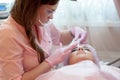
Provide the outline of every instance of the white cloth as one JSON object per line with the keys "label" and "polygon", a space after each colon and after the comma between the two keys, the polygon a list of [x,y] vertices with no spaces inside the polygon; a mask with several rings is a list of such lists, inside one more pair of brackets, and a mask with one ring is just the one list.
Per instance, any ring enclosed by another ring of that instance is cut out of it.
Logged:
{"label": "white cloth", "polygon": [[115,67],[105,65],[101,65],[101,68],[100,68],[93,63],[92,61],[86,60],[87,61],[82,61],[76,64],[72,65],[65,66],[56,70],[50,71],[38,77],[36,80],[120,80],[120,69],[119,69]]}

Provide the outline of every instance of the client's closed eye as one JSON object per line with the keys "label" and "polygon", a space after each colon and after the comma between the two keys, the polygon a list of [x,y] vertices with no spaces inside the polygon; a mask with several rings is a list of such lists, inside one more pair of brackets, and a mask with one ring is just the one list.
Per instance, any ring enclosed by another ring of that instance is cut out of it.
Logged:
{"label": "client's closed eye", "polygon": [[77,48],[78,47],[74,48],[71,52],[73,52],[77,50]]}
{"label": "client's closed eye", "polygon": [[90,49],[88,47],[84,46],[84,48],[83,46],[84,50],[90,51]]}
{"label": "client's closed eye", "polygon": [[91,50],[87,48],[85,50],[89,51]]}

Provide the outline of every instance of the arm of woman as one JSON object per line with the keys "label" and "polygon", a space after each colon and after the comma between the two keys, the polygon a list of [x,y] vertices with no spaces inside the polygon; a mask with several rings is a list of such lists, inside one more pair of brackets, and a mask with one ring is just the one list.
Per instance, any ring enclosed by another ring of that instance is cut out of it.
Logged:
{"label": "arm of woman", "polygon": [[53,44],[58,45],[62,42],[63,45],[65,45],[69,44],[72,40],[74,38],[76,40],[80,39],[78,40],[80,40],[80,44],[84,44],[87,43],[87,32],[79,27],[78,26],[74,26],[69,30],[65,30],[61,31],[56,28],[54,24],[51,23],[49,29],[50,29],[50,33],[52,38]]}
{"label": "arm of woman", "polygon": [[68,44],[72,41],[74,37],[71,32],[70,30],[65,30],[61,32],[61,36],[60,41],[61,41],[63,45],[67,45]]}
{"label": "arm of woman", "polygon": [[52,38],[52,41],[54,45],[59,45],[61,43],[64,45],[68,44],[72,41],[73,37],[73,35],[72,35],[70,30],[67,30],[61,31],[55,27],[55,25],[51,23],[49,29],[50,29],[50,33]]}
{"label": "arm of woman", "polygon": [[43,62],[33,69],[29,71],[24,73],[22,77],[22,80],[36,80],[37,78],[38,77],[44,73],[49,71],[51,68],[48,63],[49,62],[44,61]]}

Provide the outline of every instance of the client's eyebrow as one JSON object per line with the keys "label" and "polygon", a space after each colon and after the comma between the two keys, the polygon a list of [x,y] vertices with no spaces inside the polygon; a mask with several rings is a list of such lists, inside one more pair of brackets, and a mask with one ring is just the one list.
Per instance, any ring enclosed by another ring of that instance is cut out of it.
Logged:
{"label": "client's eyebrow", "polygon": [[82,48],[88,51],[89,51],[91,50],[87,47],[85,46]]}
{"label": "client's eyebrow", "polygon": [[77,50],[79,48],[75,47],[77,48],[75,48],[70,52],[73,52]]}

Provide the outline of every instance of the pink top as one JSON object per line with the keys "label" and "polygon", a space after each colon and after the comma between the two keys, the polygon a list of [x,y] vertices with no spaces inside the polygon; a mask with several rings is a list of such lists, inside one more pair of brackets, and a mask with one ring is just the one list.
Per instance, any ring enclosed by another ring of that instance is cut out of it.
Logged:
{"label": "pink top", "polygon": [[[13,20],[10,16],[2,25],[1,23],[0,30],[0,80],[21,80],[22,74],[26,71],[28,71],[32,69],[38,65],[39,65],[38,58],[35,50],[31,47],[28,39],[25,32],[24,28]],[[54,25],[49,23],[43,27],[39,28],[39,33],[41,34],[42,38],[40,45],[44,51],[45,51],[48,56],[50,52],[51,54],[51,48],[53,44],[58,45],[60,41],[60,33],[54,26]]]}

